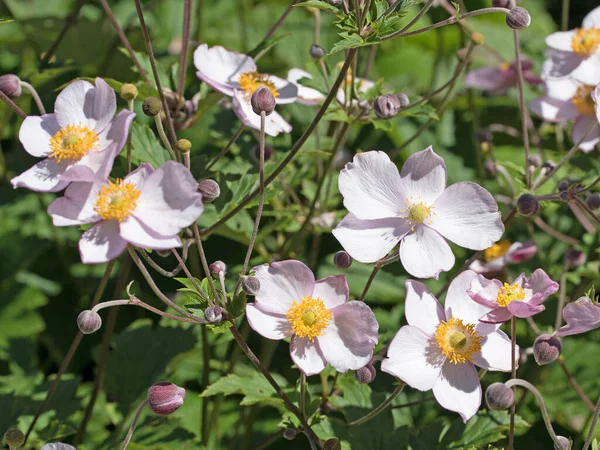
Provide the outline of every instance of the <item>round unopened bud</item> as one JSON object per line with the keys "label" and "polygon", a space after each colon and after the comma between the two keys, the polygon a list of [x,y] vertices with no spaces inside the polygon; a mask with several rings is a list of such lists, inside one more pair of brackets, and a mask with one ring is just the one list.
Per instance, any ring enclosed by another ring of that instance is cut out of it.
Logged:
{"label": "round unopened bud", "polygon": [[325,55],[325,50],[320,46],[316,44],[312,44],[310,50],[310,56],[315,59],[322,59]]}
{"label": "round unopened bud", "polygon": [[333,438],[326,440],[323,446],[323,450],[341,450],[341,444],[339,440],[334,438]]}
{"label": "round unopened bud", "polygon": [[192,143],[189,140],[185,139],[179,139],[177,142],[176,146],[176,150],[180,152],[181,153],[189,153],[192,147]]}
{"label": "round unopened bud", "polygon": [[261,86],[254,91],[251,97],[251,105],[253,110],[255,114],[260,115],[263,111],[267,116],[272,113],[275,108],[276,104],[275,98],[269,88],[265,86]]}
{"label": "round unopened bud", "polygon": [[546,175],[553,171],[556,167],[556,165],[553,161],[547,160],[549,161],[544,162],[542,166],[542,170],[544,173]]}
{"label": "round unopened bud", "polygon": [[[267,144],[265,144],[264,151],[264,160],[266,161],[272,158],[273,150],[271,146]],[[252,155],[255,160],[258,161],[260,160],[260,148],[259,144],[256,144],[252,149]]]}
{"label": "round unopened bud", "polygon": [[102,327],[102,320],[100,316],[97,312],[89,310],[84,310],[78,315],[77,322],[78,327],[83,334],[91,334],[95,332]]}
{"label": "round unopened bud", "polygon": [[204,313],[204,316],[207,321],[212,324],[217,324],[223,321],[223,310],[220,306],[216,305],[215,306],[211,306],[206,309]]}
{"label": "round unopened bud", "polygon": [[373,108],[375,113],[379,118],[384,119],[388,119],[394,117],[398,112],[401,107],[401,103],[399,99],[396,95],[388,94],[377,97],[373,104]]}
{"label": "round unopened bud", "polygon": [[336,268],[341,269],[345,269],[349,268],[352,264],[353,260],[351,256],[345,251],[342,250],[335,253],[333,260],[336,267]]}
{"label": "round unopened bud", "polygon": [[478,32],[475,32],[471,34],[471,41],[472,41],[474,45],[482,45],[485,43],[485,39],[483,35],[482,34]]}
{"label": "round unopened bud", "polygon": [[494,161],[490,159],[486,159],[484,163],[484,169],[485,173],[489,178],[493,178],[496,174],[497,172],[496,165]]}
{"label": "round unopened bud", "polygon": [[211,179],[206,179],[201,181],[198,185],[198,191],[202,196],[202,201],[205,203],[210,203],[220,196],[220,189],[219,184],[215,181]]}
{"label": "round unopened bud", "polygon": [[148,389],[147,398],[149,407],[156,415],[163,416],[170,414],[182,406],[186,391],[182,388],[172,383],[166,382],[160,382],[153,385]]}
{"label": "round unopened bud", "polygon": [[531,17],[529,13],[524,7],[516,7],[512,8],[506,17],[506,23],[510,28],[515,29],[520,29],[525,28],[529,26],[531,22]]}
{"label": "round unopened bud", "polygon": [[515,5],[514,0],[492,0],[492,7],[500,7],[510,9],[514,8]]}
{"label": "round unopened bud", "polygon": [[558,337],[546,334],[542,334],[535,339],[533,346],[533,351],[534,357],[538,365],[543,365],[551,363],[557,360],[560,355],[562,349],[562,345]]}
{"label": "round unopened bud", "polygon": [[410,100],[408,96],[406,94],[402,93],[399,93],[395,95],[398,99],[400,103],[400,107],[403,108],[404,108],[410,105]]}
{"label": "round unopened bud", "polygon": [[224,276],[226,272],[227,268],[226,264],[222,261],[219,260],[214,262],[209,265],[209,271],[215,276],[219,276],[222,272]]}
{"label": "round unopened bud", "polygon": [[531,194],[525,193],[520,196],[517,201],[517,210],[521,215],[528,216],[532,216],[538,213],[540,207],[539,202],[535,196]]}
{"label": "round unopened bud", "polygon": [[540,156],[536,154],[532,154],[534,155],[529,156],[528,160],[528,164],[536,168],[541,166],[542,162],[542,160]]}
{"label": "round unopened bud", "polygon": [[260,290],[261,285],[259,279],[253,276],[248,276],[243,279],[242,283],[242,287],[245,293],[249,295],[255,296]]}
{"label": "round unopened bud", "polygon": [[514,403],[514,394],[513,390],[502,383],[492,383],[487,389],[485,393],[485,399],[489,409],[492,410],[504,410],[510,408]]}
{"label": "round unopened bud", "polygon": [[479,128],[475,133],[475,137],[478,143],[488,143],[493,141],[493,134],[489,129],[485,128]]}
{"label": "round unopened bud", "polygon": [[11,99],[17,98],[21,95],[22,91],[21,82],[20,78],[13,74],[8,74],[0,76],[0,89],[5,95]]}
{"label": "round unopened bud", "polygon": [[375,379],[376,375],[376,370],[372,364],[368,363],[368,364],[361,368],[355,371],[355,377],[358,382],[362,384],[369,384]]}
{"label": "round unopened bud", "polygon": [[162,107],[161,102],[158,98],[150,96],[146,98],[143,103],[142,108],[144,114],[148,116],[153,117],[160,113]]}
{"label": "round unopened bud", "polygon": [[592,209],[599,209],[600,207],[600,195],[598,194],[593,193],[589,195],[588,196],[586,200],[587,205]]}
{"label": "round unopened bud", "polygon": [[570,198],[570,193],[566,190],[562,191],[559,191],[559,198],[564,201],[568,201]]}
{"label": "round unopened bud", "polygon": [[572,444],[571,440],[565,437],[561,436],[557,436],[557,438],[555,442],[554,443],[554,450],[571,450],[572,448]]}
{"label": "round unopened bud", "polygon": [[134,100],[138,95],[138,91],[137,87],[133,84],[129,83],[126,83],[121,86],[120,91],[120,96],[123,100],[128,101]]}
{"label": "round unopened bud", "polygon": [[4,440],[7,445],[11,448],[17,448],[22,446],[25,440],[25,436],[23,432],[17,429],[8,429],[4,435]]}
{"label": "round unopened bud", "polygon": [[297,435],[297,431],[294,429],[290,428],[286,428],[284,431],[283,435],[284,439],[289,440],[291,440],[290,441],[295,439]]}
{"label": "round unopened bud", "polygon": [[558,188],[557,186],[559,192],[566,192],[570,184],[569,180],[563,180],[558,184]]}
{"label": "round unopened bud", "polygon": [[587,261],[587,257],[585,253],[576,249],[568,249],[564,256],[564,264],[569,268],[574,268],[582,266]]}

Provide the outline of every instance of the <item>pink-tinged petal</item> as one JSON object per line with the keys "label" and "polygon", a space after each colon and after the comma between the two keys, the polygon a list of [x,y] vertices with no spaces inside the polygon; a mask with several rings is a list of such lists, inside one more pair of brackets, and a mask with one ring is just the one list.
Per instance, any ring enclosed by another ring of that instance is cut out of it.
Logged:
{"label": "pink-tinged petal", "polygon": [[500,308],[495,309],[484,315],[480,318],[480,322],[487,324],[501,324],[506,322],[512,318],[513,314],[506,308],[498,307]]}
{"label": "pink-tinged petal", "polygon": [[138,189],[142,190],[146,181],[155,171],[153,167],[148,163],[143,162],[137,168],[128,174],[123,180],[133,184]]}
{"label": "pink-tinged petal", "polygon": [[129,110],[123,109],[119,113],[99,135],[100,144],[99,149],[101,150],[111,146],[113,151],[117,154],[121,151],[127,139],[129,133],[129,129],[132,122],[136,115]]}
{"label": "pink-tinged petal", "polygon": [[542,78],[548,82],[555,78],[565,77],[575,73],[580,64],[586,59],[570,51],[560,51],[551,49],[546,52],[547,60],[544,62],[542,70]]}
{"label": "pink-tinged petal", "polygon": [[575,30],[570,30],[568,31],[561,31],[553,33],[546,37],[545,41],[547,46],[551,47],[553,49],[566,52],[572,52],[572,41],[575,34]]}
{"label": "pink-tinged petal", "polygon": [[56,163],[52,158],[48,158],[41,161],[26,171],[10,180],[14,188],[20,187],[24,187],[34,191],[43,192],[57,192],[65,188],[69,183],[69,181],[64,181],[61,177],[65,171],[69,167],[65,162],[61,163]]}
{"label": "pink-tinged petal", "polygon": [[574,119],[580,114],[571,100],[562,100],[547,96],[542,96],[530,102],[529,107],[534,114],[549,122],[563,122]]}
{"label": "pink-tinged petal", "polygon": [[119,256],[125,249],[127,245],[127,241],[122,238],[119,233],[119,223],[116,221],[101,221],[86,231],[81,237],[79,243],[79,250],[82,262],[86,264],[94,264],[105,263]]}
{"label": "pink-tinged petal", "polygon": [[522,244],[522,243],[517,242],[511,245],[505,256],[506,260],[511,263],[518,263],[526,261],[534,257],[537,252],[537,247],[532,241],[528,241]]}
{"label": "pink-tinged petal", "polygon": [[407,209],[404,201],[406,194],[396,166],[384,152],[378,151],[369,151],[355,156],[352,162],[347,163],[345,167],[340,173],[338,183],[340,192],[344,198],[344,206],[359,219],[381,219],[402,216],[401,210]]}
{"label": "pink-tinged petal", "polygon": [[320,373],[326,366],[327,362],[324,357],[320,348],[317,339],[313,342],[306,338],[301,338],[294,335],[291,340],[290,345],[290,354],[293,361],[304,374],[308,376]]}
{"label": "pink-tinged petal", "polygon": [[509,303],[507,307],[508,311],[516,317],[523,318],[530,317],[542,311],[546,308],[542,305],[536,306],[524,301],[514,301]]}
{"label": "pink-tinged petal", "polygon": [[226,95],[233,96],[233,89],[239,86],[238,81],[239,76],[243,73],[256,71],[256,65],[253,59],[249,56],[226,49],[220,46],[214,46],[209,48],[206,44],[201,44],[194,52],[194,62],[197,72],[198,77],[214,89]]}
{"label": "pink-tinged petal", "polygon": [[[482,369],[494,371],[511,371],[511,341],[503,331],[499,330],[488,334],[481,339],[481,352],[473,354],[473,363]],[[519,358],[519,350],[517,345],[516,352],[516,362]]]}
{"label": "pink-tinged petal", "polygon": [[430,206],[434,204],[444,191],[447,177],[445,163],[443,159],[433,151],[431,146],[424,150],[414,153],[407,159],[402,168],[401,175],[407,197],[413,197],[414,202],[424,201]]}
{"label": "pink-tinged petal", "polygon": [[378,330],[379,326],[375,316],[367,304],[361,301],[350,301],[331,309],[332,319],[322,335],[317,338],[321,351],[327,362],[339,372],[347,372],[347,370],[356,370],[367,364],[371,359],[374,347],[378,341]]}
{"label": "pink-tinged petal", "polygon": [[407,383],[412,388],[424,391],[432,389],[438,380],[442,366],[446,359],[432,337],[417,327],[408,325],[401,328],[390,344],[387,354],[388,358],[381,363],[381,370],[393,375]]}
{"label": "pink-tinged petal", "polygon": [[54,226],[64,226],[77,225],[96,222],[101,220],[94,209],[97,195],[102,186],[101,184],[77,182],[70,184],[65,191],[64,196],[56,199],[49,205],[47,212],[52,217]]}
{"label": "pink-tinged petal", "polygon": [[120,223],[120,234],[123,239],[138,247],[146,249],[163,250],[168,250],[182,246],[180,238],[176,235],[160,235],[148,227],[134,216],[131,216],[124,221]]}
{"label": "pink-tinged petal", "polygon": [[542,83],[543,81],[540,76],[539,76],[534,72],[530,70],[527,70],[523,72],[523,77],[525,82],[532,86],[536,86]]}
{"label": "pink-tinged petal", "polygon": [[431,227],[447,239],[463,247],[475,250],[482,250],[488,248],[501,238],[504,229],[497,203],[489,192],[477,184],[470,182],[459,182],[448,187],[436,202]]}
{"label": "pink-tinged petal", "polygon": [[454,364],[448,361],[442,367],[441,374],[437,382],[433,388],[433,394],[440,405],[446,409],[452,411],[457,412],[465,423],[469,419],[477,413],[481,403],[481,388],[476,368],[472,363]]}
{"label": "pink-tinged petal", "polygon": [[[579,149],[586,153],[592,151],[600,140],[600,126],[595,115],[581,115],[576,119],[571,132],[571,137],[574,144],[581,142],[579,145]],[[588,129],[593,126],[592,130],[588,134]]]}
{"label": "pink-tinged petal", "polygon": [[[251,106],[250,101],[246,94],[239,90],[235,90],[233,94],[233,110],[241,121],[246,125],[255,129],[260,130],[261,124],[261,118],[253,110]],[[289,133],[292,129],[291,125],[284,120],[282,116],[277,113],[277,111],[273,111],[270,115],[266,116],[265,121],[265,133],[271,136],[276,136],[281,133]]]}
{"label": "pink-tinged petal", "polygon": [[96,78],[95,83],[95,87],[90,83],[86,81],[80,80],[75,81],[68,85],[58,96],[55,103],[55,110],[56,118],[61,127],[65,127],[68,125],[74,125],[81,124],[98,133],[102,132],[111,121],[115,114],[116,110],[116,96],[115,92],[105,81],[100,78]]}
{"label": "pink-tinged petal", "polygon": [[198,184],[189,170],[183,165],[173,161],[168,161],[148,177],[145,181],[133,215],[146,226],[160,235],[169,236],[177,234],[185,227],[195,222],[203,211],[203,206],[201,196],[197,191]]}
{"label": "pink-tinged petal", "polygon": [[597,67],[600,67],[600,52],[596,51],[595,53],[583,59],[577,67],[571,74],[572,77],[579,82],[591,86],[596,86],[600,81],[600,72]]}
{"label": "pink-tinged petal", "polygon": [[509,87],[515,85],[515,79],[511,76],[511,72],[498,67],[485,67],[470,72],[466,75],[464,83],[465,87],[478,89],[488,91],[504,90]]}
{"label": "pink-tinged petal", "polygon": [[480,260],[476,260],[470,264],[469,269],[477,273],[482,274],[495,273],[499,272],[506,266],[506,262],[503,257],[499,257],[487,262]]}
{"label": "pink-tinged petal", "polygon": [[371,220],[363,220],[358,218],[353,214],[349,212],[332,232],[345,250],[356,260],[363,263],[375,262],[388,254],[410,230],[410,225],[406,222],[397,218],[391,218]]}
{"label": "pink-tinged petal", "polygon": [[600,307],[598,304],[587,299],[585,300],[579,300],[573,303],[567,304],[564,308],[562,312],[563,317],[567,325],[560,328],[556,333],[560,336],[564,336],[580,334],[600,327]]}
{"label": "pink-tinged petal", "polygon": [[296,85],[298,90],[297,97],[297,102],[306,105],[318,105],[324,101],[325,97],[322,93],[315,89],[304,86],[298,82],[303,78],[307,78],[312,79],[312,75],[305,71],[297,68],[293,68],[288,71],[287,78],[288,80]]}
{"label": "pink-tinged petal", "polygon": [[450,247],[443,237],[434,230],[422,225],[415,227],[415,231],[407,235],[402,239],[400,247],[400,259],[406,271],[413,276],[419,278],[433,278],[437,279],[440,272],[449,270],[454,266],[455,258]]}
{"label": "pink-tinged petal", "polygon": [[61,443],[49,443],[42,446],[40,450],[76,450],[76,448],[70,445]]}
{"label": "pink-tinged petal", "polygon": [[582,27],[587,29],[592,28],[596,28],[596,29],[600,28],[600,7],[596,7],[587,14],[584,18],[582,22]]}
{"label": "pink-tinged petal", "polygon": [[292,302],[300,302],[303,297],[311,296],[314,290],[315,281],[313,273],[304,263],[294,260],[288,260],[284,261],[274,262],[270,265],[263,265],[257,266],[252,269],[260,283],[260,291],[255,295],[256,303],[260,305],[263,311],[273,313],[285,315],[288,311]]}
{"label": "pink-tinged petal", "polygon": [[526,298],[530,298],[529,302],[533,305],[538,305],[545,301],[549,296],[557,292],[559,288],[559,284],[551,279],[542,269],[536,269],[531,276],[529,280],[524,279],[522,286],[526,293]]}
{"label": "pink-tinged petal", "polygon": [[34,157],[43,157],[47,156],[51,153],[50,140],[61,128],[56,119],[54,114],[47,114],[42,116],[29,116],[24,119],[19,131],[19,138],[25,150]]}
{"label": "pink-tinged petal", "polygon": [[496,300],[497,299],[498,291],[503,287],[503,283],[496,279],[490,280],[480,275],[476,275],[471,281],[470,285],[467,290],[467,294],[476,302],[485,307],[494,309],[498,307]]}
{"label": "pink-tinged petal", "polygon": [[467,323],[477,324],[482,316],[490,311],[490,308],[482,305],[474,301],[469,295],[468,291],[474,278],[480,276],[469,270],[465,270],[454,278],[448,289],[445,301],[445,310],[447,318],[455,317],[462,320]]}
{"label": "pink-tinged petal", "polygon": [[269,339],[276,340],[280,340],[292,335],[292,331],[289,322],[284,315],[270,313],[263,311],[260,305],[253,303],[248,303],[246,306],[246,317],[250,326],[259,334]]}
{"label": "pink-tinged petal", "polygon": [[293,103],[297,100],[298,94],[298,89],[297,85],[290,81],[273,75],[268,75],[269,79],[274,85],[279,95],[276,98],[276,104],[288,104]]}
{"label": "pink-tinged petal", "polygon": [[434,334],[441,321],[446,321],[445,311],[437,299],[432,295],[424,284],[413,280],[407,280],[405,284],[406,288],[405,307],[405,316],[408,324],[417,328],[430,335]]}
{"label": "pink-tinged petal", "polygon": [[316,281],[312,295],[313,297],[322,299],[327,309],[330,309],[347,302],[349,297],[349,289],[346,277],[345,275],[337,275],[335,276],[330,276]]}

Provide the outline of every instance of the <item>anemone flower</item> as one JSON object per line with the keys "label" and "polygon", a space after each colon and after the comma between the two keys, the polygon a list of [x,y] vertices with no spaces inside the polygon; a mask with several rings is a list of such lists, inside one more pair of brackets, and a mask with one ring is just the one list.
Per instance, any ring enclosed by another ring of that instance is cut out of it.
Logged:
{"label": "anemone flower", "polygon": [[[506,62],[499,65],[489,67],[485,67],[471,71],[466,75],[464,83],[465,87],[477,89],[490,92],[490,94],[497,95],[504,94],[508,89],[517,85],[517,74],[516,61],[509,62],[511,63]],[[543,81],[532,71],[533,63],[527,57],[522,57],[521,61],[524,81],[533,86],[540,84]]]}
{"label": "anemone flower", "polygon": [[48,443],[43,446],[42,446],[40,450],[76,450],[76,448],[70,445],[58,442],[56,443]]}
{"label": "anemone flower", "polygon": [[600,305],[589,298],[585,297],[581,297],[575,302],[567,304],[563,309],[562,314],[567,324],[556,331],[558,336],[565,336],[579,334],[595,329],[600,328]]}
{"label": "anemone flower", "polygon": [[530,241],[524,243],[516,242],[511,244],[511,242],[503,239],[492,246],[484,250],[483,259],[475,260],[468,268],[480,274],[499,272],[509,264],[519,263],[530,259],[537,253],[537,247]]}
{"label": "anemone flower", "polygon": [[294,84],[298,88],[297,98],[297,102],[306,105],[318,105],[324,101],[325,97],[321,92],[313,88],[306,87],[299,82],[302,78],[312,79],[312,75],[304,70],[297,68],[293,68],[288,71],[287,80]]}

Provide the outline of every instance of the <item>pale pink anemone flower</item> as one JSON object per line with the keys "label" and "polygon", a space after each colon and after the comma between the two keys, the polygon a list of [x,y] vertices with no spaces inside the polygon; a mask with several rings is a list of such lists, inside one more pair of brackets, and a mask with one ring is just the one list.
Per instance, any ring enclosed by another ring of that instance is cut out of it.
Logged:
{"label": "pale pink anemone flower", "polygon": [[128,243],[147,249],[165,250],[182,246],[178,234],[182,229],[192,224],[203,211],[202,196],[197,191],[198,184],[188,169],[180,163],[169,161],[155,171],[150,164],[143,163],[134,171],[121,180],[96,183],[74,182],[67,189],[64,196],[55,200],[48,208],[48,212],[52,217],[54,226],[94,224],[91,228],[84,232],[79,242],[79,249],[82,261],[89,264],[102,263],[112,260],[124,251]]}
{"label": "pale pink anemone flower", "polygon": [[567,304],[563,309],[562,314],[564,319],[567,324],[559,329],[556,333],[559,337],[584,333],[595,329],[600,328],[600,305],[589,298],[585,297],[581,297],[575,302]]}
{"label": "pale pink anemone flower", "polygon": [[44,445],[40,450],[76,450],[76,448],[70,445],[58,442],[56,443],[49,443]]}
{"label": "pale pink anemone flower", "polygon": [[320,104],[324,101],[325,97],[321,92],[313,88],[308,87],[301,84],[300,80],[304,78],[308,79],[312,79],[312,75],[304,70],[297,68],[293,68],[288,71],[287,80],[295,85],[298,89],[297,98],[297,102],[306,105],[316,105]]}
{"label": "pale pink anemone flower", "polygon": [[559,285],[555,282],[541,269],[536,269],[528,280],[523,273],[511,284],[494,279],[489,280],[479,274],[472,280],[468,293],[474,301],[492,310],[480,317],[479,321],[495,324],[503,323],[514,317],[523,318],[530,317],[541,312],[545,309],[542,303],[551,295],[558,291]]}
{"label": "pale pink anemone flower", "polygon": [[374,347],[378,341],[378,323],[371,309],[363,301],[348,301],[349,291],[345,275],[330,276],[316,281],[312,271],[302,262],[294,260],[287,260],[253,268],[256,277],[260,282],[260,290],[256,295],[254,303],[247,303],[246,314],[249,324],[256,332],[269,339],[278,340],[291,337],[290,348],[291,359],[305,375],[318,374],[329,364],[340,373],[358,369],[366,365],[371,359]]}
{"label": "pale pink anemone flower", "polygon": [[96,78],[95,86],[85,80],[73,81],[56,97],[54,113],[40,116],[29,116],[23,121],[19,133],[19,138],[25,150],[34,157],[46,158],[10,181],[14,187],[22,187],[41,192],[56,192],[62,190],[72,181],[100,182],[106,179],[112,169],[114,158],[118,155],[127,139],[129,127],[136,114],[124,109],[115,118],[116,106],[116,98],[114,90],[101,78]]}
{"label": "pale pink anemone flower", "polygon": [[[480,68],[467,73],[464,83],[465,87],[469,88],[473,88],[489,92],[493,95],[497,95],[504,94],[508,89],[517,85],[517,74],[516,61],[512,61],[493,66]],[[533,63],[527,57],[522,57],[521,60],[524,81],[533,86],[540,84],[543,81],[533,71]]]}
{"label": "pale pink anemone flower", "polygon": [[528,260],[534,257],[537,251],[535,244],[531,241],[523,243],[519,242],[512,243],[504,239],[484,250],[483,259],[475,260],[468,268],[480,274],[489,273],[495,273],[500,271],[510,264],[520,263]]}
{"label": "pale pink anemone flower", "polygon": [[[479,318],[489,310],[471,299],[466,293],[471,281],[476,274],[468,270],[458,275],[450,285],[446,296],[445,310],[423,283],[410,280],[406,282],[405,314],[408,325],[401,328],[391,342],[386,359],[382,362],[381,369],[399,378],[412,387],[421,391],[432,390],[437,401],[443,408],[459,413],[464,422],[475,415],[480,406],[482,393],[476,366],[489,371],[511,371],[511,342],[505,333],[499,330],[499,326],[480,322]],[[518,346],[515,353],[518,362]]]}
{"label": "pale pink anemone flower", "polygon": [[588,84],[596,84],[589,79],[600,68],[600,7],[597,7],[585,16],[581,27],[573,30],[555,32],[546,37],[546,44],[550,47],[549,58],[544,64],[543,73],[544,78],[550,78],[570,76]]}
{"label": "pale pink anemone flower", "polygon": [[403,165],[401,173],[387,155],[380,151],[372,151],[356,155],[353,161],[347,164],[339,175],[339,188],[349,212],[333,231],[334,235],[349,254],[359,262],[368,263],[377,261],[388,254],[400,242],[399,255],[405,270],[413,276],[421,278],[437,278],[441,271],[449,271],[456,261],[446,239],[468,249],[481,250],[488,248],[502,236],[504,230],[497,204],[489,192],[477,184],[470,182],[460,182],[446,187],[446,169],[444,160],[429,147],[411,155]]}
{"label": "pale pink anemone flower", "polygon": [[[571,137],[574,144],[584,139],[578,147],[586,153],[592,151],[600,140],[600,128],[596,114],[596,104],[592,95],[595,86],[580,83],[572,78],[545,80],[546,94],[532,101],[529,106],[533,113],[549,122],[563,123],[574,119],[574,124],[571,131]],[[587,131],[595,122],[596,126],[584,137]]]}
{"label": "pale pink anemone flower", "polygon": [[[207,47],[207,44],[202,44],[194,51],[194,63],[197,70],[197,76],[213,89],[225,95],[233,97],[233,110],[244,124],[256,129],[260,129],[260,116],[253,112],[250,101],[253,92],[261,86],[267,87],[274,96],[277,104],[288,104],[297,101],[298,88],[294,83],[273,75],[258,73],[256,65],[252,57],[226,49],[220,46]],[[292,127],[274,110],[266,119],[265,126],[265,132],[272,136],[276,136],[280,133],[291,133]]]}

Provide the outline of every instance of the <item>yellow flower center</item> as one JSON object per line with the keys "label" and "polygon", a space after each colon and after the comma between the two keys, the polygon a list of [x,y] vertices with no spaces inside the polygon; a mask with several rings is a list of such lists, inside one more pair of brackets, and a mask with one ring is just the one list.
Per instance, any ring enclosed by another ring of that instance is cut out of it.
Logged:
{"label": "yellow flower center", "polygon": [[592,86],[583,85],[578,88],[575,94],[571,100],[576,107],[579,112],[584,115],[595,115],[595,104],[591,96],[591,93],[595,88]]}
{"label": "yellow flower center", "polygon": [[[405,220],[412,226],[410,230],[414,231],[414,225],[425,222],[431,215],[435,215],[435,212],[433,212],[434,206],[428,206],[425,202],[421,201],[420,195],[415,202],[413,195],[411,197],[405,200],[406,206],[407,204],[407,209],[399,210],[404,216],[400,217]],[[432,222],[430,219],[427,224],[431,224]]]}
{"label": "yellow flower center", "polygon": [[511,302],[516,301],[523,301],[525,297],[525,293],[523,288],[519,284],[515,283],[511,285],[504,283],[503,287],[498,290],[496,301],[499,306],[506,308]]}
{"label": "yellow flower center", "polygon": [[505,63],[501,63],[499,66],[502,71],[508,71],[510,68],[510,62],[503,62]]}
{"label": "yellow flower center", "polygon": [[256,72],[246,72],[239,75],[238,81],[240,88],[244,91],[248,98],[253,94],[255,90],[262,86],[266,87],[272,92],[273,97],[278,98],[279,94],[273,82],[270,80],[268,75],[261,74]]}
{"label": "yellow flower center", "polygon": [[511,242],[507,240],[501,240],[490,247],[484,250],[484,258],[486,262],[489,262],[505,255],[510,247],[511,246]]}
{"label": "yellow flower center", "polygon": [[332,317],[331,313],[325,306],[324,302],[319,298],[315,298],[309,296],[301,299],[300,303],[294,301],[286,314],[286,316],[291,326],[293,333],[298,336],[304,338],[308,338],[312,342],[314,338],[322,335],[324,330],[328,325]]}
{"label": "yellow flower center", "polygon": [[69,160],[76,162],[97,146],[99,139],[97,134],[86,126],[78,125],[70,125],[59,130],[50,140],[50,145],[51,151],[49,157],[54,159],[58,162],[65,160]]}
{"label": "yellow flower center", "polygon": [[588,29],[576,29],[575,34],[572,39],[572,46],[573,52],[580,56],[589,56],[597,49],[600,44],[600,29],[594,28]]}
{"label": "yellow flower center", "polygon": [[466,324],[460,319],[452,317],[450,320],[441,322],[436,329],[435,336],[436,342],[444,355],[454,364],[460,364],[473,361],[473,354],[478,353],[481,349],[481,337],[473,324]]}
{"label": "yellow flower center", "polygon": [[142,192],[137,189],[133,183],[125,182],[117,178],[116,182],[112,182],[102,187],[98,195],[94,209],[96,213],[106,220],[116,220],[120,222],[129,217],[137,207],[137,202]]}

